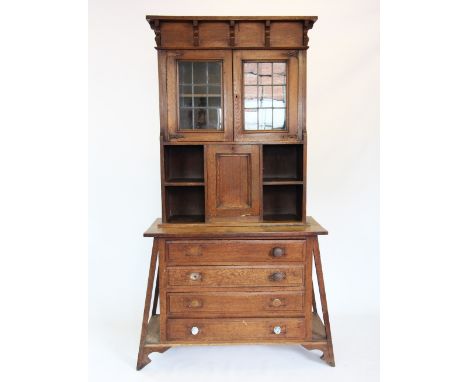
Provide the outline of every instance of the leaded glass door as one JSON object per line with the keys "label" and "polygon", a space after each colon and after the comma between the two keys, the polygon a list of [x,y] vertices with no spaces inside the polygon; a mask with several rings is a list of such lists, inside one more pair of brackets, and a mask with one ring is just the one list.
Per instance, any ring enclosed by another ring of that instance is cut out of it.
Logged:
{"label": "leaded glass door", "polygon": [[298,59],[297,51],[267,50],[240,50],[234,52],[233,64],[234,68],[234,136],[236,141],[262,141],[267,140],[280,141],[297,140],[298,122],[298,93],[299,89],[298,82]]}
{"label": "leaded glass door", "polygon": [[172,141],[228,141],[232,139],[232,52],[228,50],[219,50],[201,51],[187,50],[168,53],[167,62],[167,81],[168,139]]}

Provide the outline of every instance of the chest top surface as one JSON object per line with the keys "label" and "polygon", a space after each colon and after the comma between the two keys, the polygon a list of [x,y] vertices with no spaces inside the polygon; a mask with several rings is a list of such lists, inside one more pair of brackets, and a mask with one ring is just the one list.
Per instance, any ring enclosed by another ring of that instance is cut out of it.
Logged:
{"label": "chest top surface", "polygon": [[191,224],[164,224],[161,219],[157,219],[147,230],[144,234],[145,237],[193,237],[197,236],[214,237],[226,236],[227,237],[238,236],[247,237],[251,236],[253,237],[282,236],[280,235],[291,236],[327,235],[328,231],[315,220],[311,217],[307,217],[305,224],[278,224],[274,225],[270,224],[235,225],[225,226],[227,225]]}

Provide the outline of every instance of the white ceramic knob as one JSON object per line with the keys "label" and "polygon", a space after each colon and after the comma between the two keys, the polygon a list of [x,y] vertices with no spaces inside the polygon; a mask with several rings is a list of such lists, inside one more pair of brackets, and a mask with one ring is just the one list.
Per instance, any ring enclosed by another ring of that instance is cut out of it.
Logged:
{"label": "white ceramic knob", "polygon": [[280,326],[276,326],[273,328],[273,332],[278,335],[279,334],[281,333],[281,328]]}
{"label": "white ceramic knob", "polygon": [[192,335],[197,335],[199,332],[199,328],[195,326],[191,328],[191,331]]}

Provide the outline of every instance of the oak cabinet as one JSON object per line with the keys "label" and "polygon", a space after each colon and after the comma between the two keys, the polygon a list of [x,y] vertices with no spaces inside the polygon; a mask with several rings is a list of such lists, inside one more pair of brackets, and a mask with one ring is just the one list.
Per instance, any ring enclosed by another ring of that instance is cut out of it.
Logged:
{"label": "oak cabinet", "polygon": [[[320,349],[326,362],[334,366],[334,355],[317,236],[327,234],[326,230],[306,214],[307,153],[306,112],[306,62],[309,32],[317,18],[300,16],[256,17],[146,16],[154,32],[158,59],[160,128],[162,219],[157,219],[144,235],[153,238],[153,243],[137,365],[138,370],[149,363],[148,354],[181,345],[246,343],[297,344],[307,349]],[[316,276],[318,289],[314,291],[313,270]],[[317,308],[316,296],[320,296],[321,313]]]}

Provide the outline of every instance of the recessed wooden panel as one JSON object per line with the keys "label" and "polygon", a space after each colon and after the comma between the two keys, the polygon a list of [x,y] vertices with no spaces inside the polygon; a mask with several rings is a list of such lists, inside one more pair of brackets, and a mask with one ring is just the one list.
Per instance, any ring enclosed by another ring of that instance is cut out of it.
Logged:
{"label": "recessed wooden panel", "polygon": [[216,187],[217,191],[216,200],[216,209],[241,209],[250,208],[252,204],[251,193],[251,182],[252,178],[251,169],[251,154],[216,154]]}
{"label": "recessed wooden panel", "polygon": [[[234,342],[240,342],[250,340],[284,341],[288,339],[305,339],[306,333],[305,318],[272,318],[268,319],[264,318],[210,319],[192,319],[167,319],[167,341],[195,342],[205,341],[216,342],[221,342],[225,341]],[[282,329],[279,334],[275,334],[274,328],[278,326]],[[192,334],[192,328],[197,328],[196,335]]]}
{"label": "recessed wooden panel", "polygon": [[200,47],[225,47],[229,46],[229,22],[203,22],[199,24],[199,41]]}
{"label": "recessed wooden panel", "polygon": [[250,220],[259,220],[260,208],[259,198],[260,192],[260,180],[259,147],[255,145],[242,146],[238,145],[209,145],[207,151],[207,182],[208,218],[210,221],[225,220],[230,218]]}
{"label": "recessed wooden panel", "polygon": [[298,47],[303,45],[303,23],[297,22],[272,22],[270,29],[270,47]]}
{"label": "recessed wooden panel", "polygon": [[179,22],[175,23],[167,22],[161,22],[161,45],[164,47],[193,47],[193,27],[192,22]]}
{"label": "recessed wooden panel", "polygon": [[236,24],[236,47],[263,47],[265,43],[265,22],[242,22]]}

